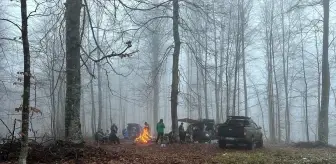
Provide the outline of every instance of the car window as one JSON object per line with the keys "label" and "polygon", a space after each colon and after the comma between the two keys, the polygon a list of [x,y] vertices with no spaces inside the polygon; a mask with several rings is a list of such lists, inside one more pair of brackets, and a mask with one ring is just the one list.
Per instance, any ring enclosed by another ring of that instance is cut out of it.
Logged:
{"label": "car window", "polygon": [[257,129],[259,127],[256,125],[257,124],[253,122],[251,123],[252,127]]}
{"label": "car window", "polygon": [[250,124],[247,120],[241,119],[232,119],[230,120],[229,120],[225,123],[229,126],[249,126]]}

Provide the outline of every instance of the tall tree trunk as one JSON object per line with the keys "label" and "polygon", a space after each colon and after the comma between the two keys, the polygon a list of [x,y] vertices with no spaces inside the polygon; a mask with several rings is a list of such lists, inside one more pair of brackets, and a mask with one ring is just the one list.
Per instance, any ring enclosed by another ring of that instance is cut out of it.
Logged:
{"label": "tall tree trunk", "polygon": [[23,85],[24,89],[23,93],[22,114],[21,122],[22,120],[21,129],[21,149],[19,159],[19,164],[27,164],[26,160],[28,155],[28,141],[29,119],[29,112],[30,84],[31,73],[30,70],[30,53],[28,35],[28,26],[27,5],[27,1],[25,0],[21,0],[21,34],[22,42],[24,57],[24,74],[23,72],[24,79],[24,83]]}
{"label": "tall tree trunk", "polygon": [[248,116],[248,103],[247,94],[248,94],[247,90],[246,73],[246,67],[245,46],[245,26],[246,22],[245,17],[244,0],[242,0],[241,9],[241,22],[242,24],[241,29],[241,33],[242,51],[242,56],[243,64],[242,62],[243,72],[243,76],[244,94],[244,106],[245,116]]}
{"label": "tall tree trunk", "polygon": [[181,41],[180,43],[179,26],[179,0],[173,0],[173,27],[174,47],[173,57],[172,76],[172,80],[171,99],[171,112],[172,126],[172,130],[174,137],[174,138],[178,139],[178,117],[177,113],[178,97],[179,76],[178,74],[179,70],[178,67],[179,63],[180,47]]}
{"label": "tall tree trunk", "polygon": [[187,54],[187,61],[188,65],[187,70],[187,76],[188,84],[189,84],[187,88],[188,100],[187,114],[187,118],[191,118],[191,110],[194,102],[192,96],[192,90],[191,86],[193,86],[192,73],[192,61],[193,63],[192,59],[192,55],[190,51],[188,51]]}
{"label": "tall tree trunk", "polygon": [[304,87],[304,97],[303,95],[304,101],[304,105],[305,113],[304,111],[305,119],[305,127],[306,139],[308,142],[310,141],[309,136],[309,128],[308,111],[308,87],[306,75],[305,63],[304,54],[304,45],[303,38],[304,40],[303,33],[303,29],[301,21],[301,17],[300,20],[300,32],[301,48],[301,52],[302,66],[304,82],[305,86]]}
{"label": "tall tree trunk", "polygon": [[[55,73],[54,68],[55,70],[55,63],[56,53],[55,44],[52,49],[52,53],[51,68],[52,68],[51,73],[51,79],[50,92],[51,98],[52,114],[51,119],[52,131],[52,135],[55,139],[56,137],[56,103],[55,99],[56,99],[55,95],[56,91],[55,80]],[[54,35],[53,40],[54,45],[56,42],[56,36]],[[55,29],[54,32],[56,31]]]}
{"label": "tall tree trunk", "polygon": [[[318,44],[317,29],[315,32],[315,47],[317,54],[316,52],[316,57],[318,77],[318,81],[317,85],[318,89],[318,99],[317,101],[318,105],[318,109],[317,114],[318,112],[318,115],[321,110],[320,99],[321,101],[321,76],[320,63],[319,54],[320,56],[319,51]],[[317,125],[318,125],[319,125],[319,116],[317,119]],[[318,135],[316,135],[315,138],[316,141],[318,137]],[[317,132],[318,130],[318,126],[317,127],[316,130]],[[317,134],[319,133],[315,133]]]}
{"label": "tall tree trunk", "polygon": [[231,31],[231,27],[232,9],[232,5],[230,5],[229,14],[229,22],[227,36],[227,42],[226,59],[225,71],[226,85],[226,116],[227,118],[230,114],[230,90],[231,86],[230,82],[231,78],[229,71],[230,53],[230,49]]}
{"label": "tall tree trunk", "polygon": [[[281,20],[282,38],[282,59],[283,73],[284,79],[283,77],[284,82],[285,94],[285,107],[286,105],[285,112],[285,121],[286,139],[286,143],[289,143],[290,141],[290,127],[289,110],[288,93],[288,77],[286,71],[286,66],[285,49],[285,32],[284,15],[284,0],[281,0]],[[289,43],[289,40],[288,41]],[[289,50],[289,47],[288,48]],[[288,67],[287,68],[288,70]]]}
{"label": "tall tree trunk", "polygon": [[111,94],[109,91],[108,96],[109,101],[108,99],[109,103],[109,117],[110,123],[112,126],[114,119],[113,121],[112,114],[112,103],[111,98]]}
{"label": "tall tree trunk", "polygon": [[[122,99],[123,93],[122,95],[123,88],[122,79],[121,81],[121,76],[118,76],[119,86],[119,124],[120,124],[119,126],[123,128],[125,127],[125,109],[123,105],[123,101]],[[120,60],[118,60],[118,64],[119,70],[120,72]],[[147,106],[147,110],[149,110],[150,109],[148,105]],[[147,113],[147,120],[149,116]]]}
{"label": "tall tree trunk", "polygon": [[[103,113],[102,93],[102,89],[101,82],[102,84],[101,68],[101,64],[99,62],[95,64],[97,64],[98,86],[98,130],[102,129]],[[101,12],[99,8],[99,6],[97,6],[96,16],[97,26],[96,31],[96,35],[97,39],[96,39],[99,45],[100,39],[100,26],[102,18],[102,16]],[[101,56],[101,55],[99,50],[97,50],[97,56],[99,60]]]}
{"label": "tall tree trunk", "polygon": [[205,50],[204,73],[203,80],[204,86],[203,90],[204,88],[204,98],[205,116],[207,120],[209,118],[208,103],[208,93],[207,89],[208,89],[207,83],[208,73],[207,69],[208,65],[208,34],[207,36],[208,30],[207,24],[208,22],[208,13],[206,16],[207,20],[206,18],[205,36]]}
{"label": "tall tree trunk", "polygon": [[80,117],[80,97],[81,93],[80,62],[80,16],[82,4],[82,0],[66,0],[66,11],[65,15],[66,23],[66,80],[67,84],[66,95],[65,120],[65,139],[74,143],[82,143],[83,141],[81,130]]}
{"label": "tall tree trunk", "polygon": [[[153,125],[156,125],[154,124],[160,120],[158,120],[159,114],[159,91],[160,87],[159,76],[160,78],[159,71],[159,60],[160,50],[159,52],[160,47],[159,33],[158,34],[159,30],[157,29],[155,29],[153,34],[152,43],[152,56],[153,60],[152,63],[152,77],[153,95],[153,115],[152,119],[153,121]],[[154,129],[152,128],[151,128],[152,130]]]}
{"label": "tall tree trunk", "polygon": [[86,134],[86,128],[85,124],[86,126],[85,117],[85,107],[84,96],[84,92],[82,88],[81,93],[81,123],[83,126],[82,125],[82,130],[84,137]]}
{"label": "tall tree trunk", "polygon": [[[252,84],[256,94],[260,110],[262,118],[262,126],[264,133],[265,134],[266,134],[265,126],[264,115],[263,107],[260,99],[260,94],[258,90],[253,81],[251,81]],[[265,135],[265,137],[267,140],[267,135]]]}
{"label": "tall tree trunk", "polygon": [[[239,65],[239,47],[238,49],[239,45],[239,35],[237,31],[236,36],[237,34],[236,43],[236,48],[235,65],[234,82],[233,96],[232,111],[232,115],[236,115],[236,102],[237,86],[238,77]],[[239,27],[238,28],[239,30]]]}
{"label": "tall tree trunk", "polygon": [[[93,80],[92,78],[90,81],[90,88],[91,106],[91,129],[92,135],[94,138],[96,131],[97,133],[96,120],[96,115],[95,100]],[[87,48],[87,52],[91,52],[90,41],[90,32],[91,34],[89,19],[87,19],[88,23],[87,21],[87,43],[88,41]],[[88,62],[88,64],[89,70],[93,70],[92,68],[94,64],[94,62]],[[88,5],[87,7],[89,7]]]}
{"label": "tall tree trunk", "polygon": [[274,109],[274,101],[273,75],[273,66],[272,57],[274,53],[273,32],[274,11],[274,4],[273,0],[271,2],[272,7],[271,8],[270,24],[270,28],[268,32],[265,33],[268,35],[267,49],[268,53],[268,88],[267,86],[268,92],[268,98],[269,114],[268,112],[269,118],[269,128],[270,138],[271,142],[275,142],[275,136]]}
{"label": "tall tree trunk", "polygon": [[[218,84],[219,73],[218,69],[218,59],[217,42],[217,28],[216,24],[215,5],[215,0],[213,0],[212,4],[213,6],[213,11],[212,13],[214,21],[213,20],[214,32],[214,38],[215,56],[215,96],[216,114],[216,122],[219,123],[220,121],[220,97],[221,85]],[[220,68],[222,68],[221,66]]]}
{"label": "tall tree trunk", "polygon": [[221,35],[220,42],[220,65],[219,80],[220,98],[220,108],[219,106],[220,113],[218,117],[218,122],[220,122],[224,120],[223,115],[223,111],[224,105],[223,107],[224,95],[223,83],[224,65],[224,32],[224,20],[225,19],[221,18],[221,28],[220,37]]}
{"label": "tall tree trunk", "polygon": [[[233,101],[232,114],[235,115],[236,115],[236,103],[237,87],[239,87],[239,83],[238,85],[237,82],[239,77],[238,76],[240,60],[240,50],[241,36],[240,32],[241,33],[240,29],[241,29],[239,20],[238,22],[237,20],[237,31],[235,32],[236,36],[236,41],[235,39],[236,44],[235,51],[236,51],[235,56],[235,65],[234,82],[233,97]],[[240,13],[239,11],[237,12],[238,18],[240,18]],[[238,0],[238,4],[240,4],[240,0]]]}
{"label": "tall tree trunk", "polygon": [[[201,97],[202,99],[201,93],[202,95],[201,90],[201,76],[200,78],[201,72],[200,74],[199,64],[196,63],[197,67],[196,71],[197,77],[197,91],[198,107],[198,117],[200,120],[203,116],[202,107],[202,101]],[[197,54],[197,51],[196,52]]]}
{"label": "tall tree trunk", "polygon": [[329,108],[329,102],[330,82],[329,61],[328,62],[329,34],[329,8],[330,4],[329,0],[323,0],[323,9],[324,13],[323,24],[323,46],[322,67],[322,86],[321,109],[319,113],[319,126],[318,137],[319,141],[325,144],[328,144],[329,132],[329,126],[328,124],[329,120],[328,116]]}
{"label": "tall tree trunk", "polygon": [[[280,108],[280,97],[278,84],[275,66],[275,58],[274,53],[273,53],[272,54],[273,71],[274,82],[276,90],[276,104],[277,112],[276,116],[277,128],[276,126],[277,132],[276,130],[278,142],[282,141],[281,140],[281,119],[280,115],[281,117]],[[275,51],[272,50],[272,52],[273,52]]]}

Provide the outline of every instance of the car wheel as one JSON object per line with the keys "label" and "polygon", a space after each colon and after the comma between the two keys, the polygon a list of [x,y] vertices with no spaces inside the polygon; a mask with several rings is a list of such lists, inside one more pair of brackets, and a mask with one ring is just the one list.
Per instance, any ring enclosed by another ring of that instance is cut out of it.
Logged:
{"label": "car wheel", "polygon": [[256,145],[255,142],[254,136],[253,138],[252,136],[251,141],[248,145],[247,143],[247,148],[250,150],[254,150]]}
{"label": "car wheel", "polygon": [[226,147],[226,145],[225,140],[218,140],[218,144],[220,148],[225,149]]}
{"label": "car wheel", "polygon": [[263,146],[263,139],[261,138],[257,145],[257,148],[263,148],[264,144]]}

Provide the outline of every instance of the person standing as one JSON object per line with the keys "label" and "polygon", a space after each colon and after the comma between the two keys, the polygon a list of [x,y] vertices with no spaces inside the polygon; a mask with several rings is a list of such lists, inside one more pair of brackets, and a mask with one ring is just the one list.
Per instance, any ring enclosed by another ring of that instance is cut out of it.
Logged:
{"label": "person standing", "polygon": [[184,129],[183,122],[182,122],[179,127],[179,135],[181,143],[185,142],[185,136],[186,134]]}
{"label": "person standing", "polygon": [[162,143],[164,132],[165,126],[163,122],[163,119],[159,119],[161,120],[157,123],[156,127],[157,133],[157,137],[156,142],[157,144],[160,139]]}
{"label": "person standing", "polygon": [[110,141],[114,143],[115,144],[120,144],[120,140],[118,136],[117,137],[118,127],[113,123],[111,127],[111,132],[109,136]]}
{"label": "person standing", "polygon": [[111,127],[111,133],[113,133],[117,134],[118,132],[118,128],[114,122]]}
{"label": "person standing", "polygon": [[150,132],[150,128],[148,123],[146,121],[144,124],[144,129],[145,129],[149,130],[147,131]]}

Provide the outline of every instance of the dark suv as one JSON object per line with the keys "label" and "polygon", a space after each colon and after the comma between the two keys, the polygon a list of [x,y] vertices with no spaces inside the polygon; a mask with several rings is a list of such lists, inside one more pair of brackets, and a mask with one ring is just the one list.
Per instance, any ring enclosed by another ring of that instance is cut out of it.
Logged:
{"label": "dark suv", "polygon": [[250,117],[240,116],[229,116],[224,124],[220,124],[217,129],[218,143],[220,148],[225,148],[227,144],[232,144],[237,145],[242,144],[246,145],[248,149],[252,150],[256,148],[260,148],[263,147],[263,135],[261,129]]}

